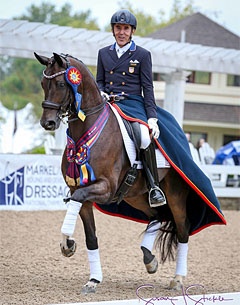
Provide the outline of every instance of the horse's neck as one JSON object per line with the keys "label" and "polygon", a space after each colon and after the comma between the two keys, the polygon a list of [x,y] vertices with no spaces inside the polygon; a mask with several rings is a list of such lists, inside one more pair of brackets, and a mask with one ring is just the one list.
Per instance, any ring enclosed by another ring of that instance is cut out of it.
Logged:
{"label": "horse's neck", "polygon": [[87,109],[91,109],[91,108],[95,107],[103,102],[101,96],[96,87],[94,83],[93,85],[89,86],[88,86],[87,90],[85,89],[83,90],[82,97],[83,104],[81,108]]}
{"label": "horse's neck", "polygon": [[68,126],[69,130],[69,134],[74,141],[78,141],[80,137],[90,129],[94,124],[102,112],[103,108],[103,102],[101,96],[97,91],[96,86],[93,86],[93,88],[89,87],[89,89],[82,92],[82,102],[81,109],[84,113],[86,116],[84,121],[78,118],[74,118],[72,121],[71,119]]}
{"label": "horse's neck", "polygon": [[84,122],[79,119],[73,121],[69,123],[69,133],[73,140],[76,141],[93,125],[102,111],[98,107],[103,103],[101,95],[94,78],[93,77],[84,65],[80,64],[78,67],[81,72],[82,76],[82,83],[79,87],[79,92],[82,96],[81,106],[81,110],[86,113],[86,118]]}
{"label": "horse's neck", "polygon": [[93,77],[87,73],[87,75],[82,77],[84,78],[83,82],[82,91],[82,96],[83,104],[81,108],[90,109],[102,103],[102,98],[99,91],[96,83]]}

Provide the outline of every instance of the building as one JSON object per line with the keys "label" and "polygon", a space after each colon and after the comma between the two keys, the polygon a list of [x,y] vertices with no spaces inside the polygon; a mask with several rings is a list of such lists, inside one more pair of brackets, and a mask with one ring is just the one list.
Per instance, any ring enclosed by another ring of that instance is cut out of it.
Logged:
{"label": "building", "polygon": [[[234,75],[197,70],[199,71],[191,71],[187,77],[184,98],[183,130],[191,133],[191,140],[195,146],[199,138],[205,138],[215,150],[233,140],[240,139],[240,75]],[[161,39],[167,41],[176,41],[182,43],[187,43],[197,45],[220,48],[229,49],[229,56],[231,56],[231,49],[240,50],[240,37],[200,13],[196,13],[168,26],[161,29],[148,36],[154,39]],[[157,101],[162,107],[164,103],[166,79],[164,74],[158,73],[154,73],[155,87],[155,92]]]}

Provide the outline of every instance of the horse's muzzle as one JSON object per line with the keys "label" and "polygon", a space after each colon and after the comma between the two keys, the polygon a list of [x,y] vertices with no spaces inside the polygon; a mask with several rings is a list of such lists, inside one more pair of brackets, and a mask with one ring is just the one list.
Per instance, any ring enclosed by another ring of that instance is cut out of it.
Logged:
{"label": "horse's muzzle", "polygon": [[40,123],[41,125],[45,130],[52,131],[56,130],[59,126],[59,124],[57,124],[57,122],[53,120],[40,120]]}
{"label": "horse's muzzle", "polygon": [[41,126],[46,130],[51,131],[52,131],[56,130],[59,126],[60,122],[57,117],[57,114],[61,107],[61,105],[55,102],[47,100],[46,100],[42,102],[42,106],[44,110],[43,116],[42,117],[40,121]]}

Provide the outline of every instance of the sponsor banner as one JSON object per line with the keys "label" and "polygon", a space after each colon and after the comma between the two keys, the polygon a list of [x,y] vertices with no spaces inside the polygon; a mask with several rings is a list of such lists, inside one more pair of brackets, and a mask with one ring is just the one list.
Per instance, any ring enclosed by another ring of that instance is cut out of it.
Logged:
{"label": "sponsor banner", "polygon": [[0,154],[0,210],[54,210],[65,209],[63,198],[68,195],[69,189],[65,183],[61,173],[61,156],[57,155],[31,155],[23,154],[19,155],[9,154]]}

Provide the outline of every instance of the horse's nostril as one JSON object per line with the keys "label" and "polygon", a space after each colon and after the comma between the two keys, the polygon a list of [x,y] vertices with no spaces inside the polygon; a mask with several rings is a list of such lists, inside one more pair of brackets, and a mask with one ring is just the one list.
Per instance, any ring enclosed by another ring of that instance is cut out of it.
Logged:
{"label": "horse's nostril", "polygon": [[41,126],[46,130],[52,131],[56,129],[56,123],[53,121],[40,121]]}

